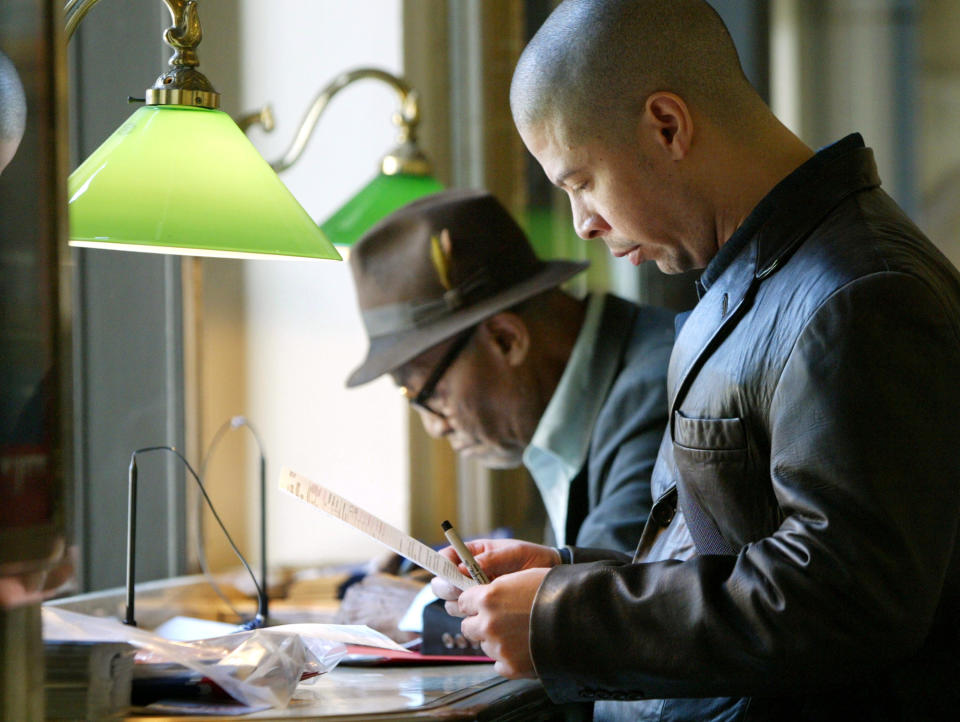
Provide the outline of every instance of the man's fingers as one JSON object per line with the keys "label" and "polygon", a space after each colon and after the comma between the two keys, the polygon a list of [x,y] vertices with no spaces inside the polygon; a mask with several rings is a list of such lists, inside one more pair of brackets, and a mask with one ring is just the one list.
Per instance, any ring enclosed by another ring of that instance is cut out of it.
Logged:
{"label": "man's fingers", "polygon": [[[478,642],[484,654],[495,661],[494,671],[501,676],[513,679],[522,677],[523,675],[519,673],[515,665],[504,655],[504,651],[502,645],[493,640],[479,639],[475,639],[472,635],[478,634],[471,626],[469,630],[464,630],[462,622],[461,630],[465,637],[472,642]],[[474,616],[468,619],[475,619]]]}
{"label": "man's fingers", "polygon": [[485,642],[484,636],[481,632],[481,625],[476,615],[470,616],[465,616],[461,622],[461,632],[467,639],[473,642],[479,642],[482,646]]}
{"label": "man's fingers", "polygon": [[440,555],[445,557],[452,562],[456,564],[461,561],[455,550],[454,550],[452,546],[448,546],[440,549],[439,552]]}
{"label": "man's fingers", "polygon": [[477,562],[491,580],[502,575],[515,572],[523,568],[523,563],[518,561],[514,555],[494,551],[492,552],[481,552],[474,555]]}
{"label": "man's fingers", "polygon": [[457,601],[446,601],[444,604],[445,609],[450,616],[463,617],[464,615]]}
{"label": "man's fingers", "polygon": [[459,608],[461,611],[461,616],[469,616],[476,615],[479,610],[480,599],[487,585],[478,585],[467,590],[461,593],[458,600]]}
{"label": "man's fingers", "polygon": [[[470,576],[468,569],[453,547],[449,546],[441,549],[439,553],[448,559],[457,566],[460,573],[466,576]],[[483,545],[473,542],[464,543],[474,556],[483,548]]]}
{"label": "man's fingers", "polygon": [[461,591],[445,580],[439,577],[434,577],[431,581],[431,589],[435,595],[442,599],[449,600],[456,600],[460,595]]}
{"label": "man's fingers", "polygon": [[488,548],[484,546],[471,550],[480,566],[491,579],[530,568],[547,568],[555,566],[559,561],[559,555],[555,549],[526,543],[502,548]]}

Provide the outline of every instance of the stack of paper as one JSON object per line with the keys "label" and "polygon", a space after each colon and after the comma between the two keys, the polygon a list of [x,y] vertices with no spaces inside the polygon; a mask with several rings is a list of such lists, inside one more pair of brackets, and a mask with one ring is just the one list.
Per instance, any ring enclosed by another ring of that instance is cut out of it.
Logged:
{"label": "stack of paper", "polygon": [[132,676],[134,661],[134,649],[131,645],[119,642],[44,641],[46,714],[48,718],[63,718],[96,720],[116,718],[124,714],[130,704]]}

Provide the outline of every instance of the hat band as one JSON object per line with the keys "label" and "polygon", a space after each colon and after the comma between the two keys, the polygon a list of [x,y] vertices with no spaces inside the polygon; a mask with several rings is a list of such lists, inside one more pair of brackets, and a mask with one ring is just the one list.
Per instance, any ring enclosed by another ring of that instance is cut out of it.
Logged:
{"label": "hat band", "polygon": [[478,272],[458,287],[445,291],[440,298],[421,301],[408,301],[362,310],[361,315],[370,338],[374,338],[417,329],[434,323],[450,315],[472,300],[478,301],[482,299],[470,299],[480,290],[489,284],[486,272]]}

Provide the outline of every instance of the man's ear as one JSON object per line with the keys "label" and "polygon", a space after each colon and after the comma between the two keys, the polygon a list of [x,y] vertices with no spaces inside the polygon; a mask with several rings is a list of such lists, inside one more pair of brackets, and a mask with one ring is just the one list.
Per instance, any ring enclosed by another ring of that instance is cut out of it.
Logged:
{"label": "man's ear", "polygon": [[646,101],[641,125],[644,131],[651,134],[655,144],[667,152],[673,160],[680,160],[686,156],[692,144],[693,126],[693,118],[685,101],[674,93],[660,91],[651,94]]}
{"label": "man's ear", "polygon": [[525,360],[530,348],[530,333],[528,327],[520,316],[511,312],[501,312],[487,319],[483,323],[493,347],[494,352],[499,354],[507,365],[514,367],[518,366]]}

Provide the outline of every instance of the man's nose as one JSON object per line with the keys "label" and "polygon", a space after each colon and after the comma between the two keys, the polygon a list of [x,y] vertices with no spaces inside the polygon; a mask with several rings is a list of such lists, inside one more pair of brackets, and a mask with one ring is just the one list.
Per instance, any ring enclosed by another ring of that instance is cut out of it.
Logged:
{"label": "man's nose", "polygon": [[592,240],[601,237],[610,230],[610,226],[606,222],[601,215],[579,204],[573,204],[574,225],[577,235],[584,240]]}
{"label": "man's nose", "polygon": [[417,408],[423,426],[428,435],[434,438],[442,438],[452,432],[452,428],[447,420],[429,411]]}

